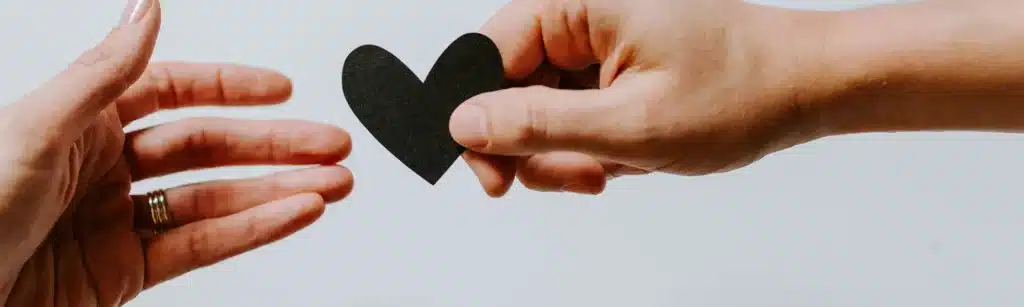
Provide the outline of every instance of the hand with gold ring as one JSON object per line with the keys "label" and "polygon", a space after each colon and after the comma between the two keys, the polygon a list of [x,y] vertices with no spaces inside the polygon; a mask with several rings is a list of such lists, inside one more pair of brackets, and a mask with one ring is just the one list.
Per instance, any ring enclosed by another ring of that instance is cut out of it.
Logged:
{"label": "hand with gold ring", "polygon": [[[0,305],[11,306],[59,305],[64,306],[118,306],[135,297],[139,292],[167,280],[280,239],[314,222],[325,209],[325,204],[343,199],[353,187],[350,171],[336,164],[351,151],[348,133],[330,125],[285,120],[263,121],[211,118],[192,118],[125,133],[124,126],[155,111],[202,105],[264,105],[284,102],[292,93],[289,79],[272,71],[225,64],[149,63],[160,25],[160,7],[157,0],[139,0],[127,7],[122,22],[95,48],[85,53],[72,66],[20,100],[0,108],[0,281]],[[133,181],[210,167],[259,164],[316,165],[306,169],[287,171],[260,178],[203,182],[137,195],[130,194]]]}

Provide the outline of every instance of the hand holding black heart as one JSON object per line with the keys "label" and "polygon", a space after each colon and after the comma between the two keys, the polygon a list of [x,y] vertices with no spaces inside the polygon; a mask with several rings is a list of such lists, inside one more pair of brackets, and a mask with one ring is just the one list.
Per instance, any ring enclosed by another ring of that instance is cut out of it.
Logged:
{"label": "hand holding black heart", "polygon": [[351,52],[345,61],[342,74],[342,85],[345,98],[358,119],[384,147],[409,168],[433,186],[466,149],[452,139],[448,127],[450,117],[457,106],[473,96],[483,93],[501,89],[505,80],[501,56],[497,47],[486,35],[470,33],[459,37],[444,51],[423,82],[399,59],[383,48],[373,45],[363,45]]}

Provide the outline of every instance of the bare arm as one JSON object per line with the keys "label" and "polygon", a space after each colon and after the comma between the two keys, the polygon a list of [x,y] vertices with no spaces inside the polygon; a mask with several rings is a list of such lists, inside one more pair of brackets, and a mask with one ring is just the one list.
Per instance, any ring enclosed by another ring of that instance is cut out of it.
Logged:
{"label": "bare arm", "polygon": [[894,131],[954,130],[1024,132],[1024,14],[1024,2],[999,0],[989,1],[932,1],[887,6],[828,14],[822,33],[822,48],[818,50],[823,66],[821,76],[841,80],[842,85],[832,98],[818,102],[816,120],[825,134]]}
{"label": "bare arm", "polygon": [[[516,178],[532,190],[601,193],[609,177],[660,172],[692,176],[724,172],[748,165],[773,152],[826,136],[865,132],[939,130],[1024,131],[1024,17],[1024,2],[1017,0],[935,0],[838,12],[798,11],[752,4],[737,0],[515,0],[491,17],[482,32],[494,38],[502,53],[509,79],[527,79],[530,86],[482,94],[466,102],[454,112],[450,125],[453,137],[470,150],[466,159],[490,195],[501,196]],[[565,81],[580,78],[583,64],[600,64],[600,71],[582,71],[590,87],[566,86]]]}

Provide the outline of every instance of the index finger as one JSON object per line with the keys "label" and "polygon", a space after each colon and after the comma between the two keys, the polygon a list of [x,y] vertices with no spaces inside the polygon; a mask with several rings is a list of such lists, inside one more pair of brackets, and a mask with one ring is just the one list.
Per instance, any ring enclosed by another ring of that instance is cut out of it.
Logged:
{"label": "index finger", "polygon": [[160,110],[167,110],[195,106],[223,105],[227,106],[250,105],[268,105],[284,102],[292,95],[292,82],[285,76],[272,70],[224,63],[190,63],[166,62],[150,64],[142,77],[117,99],[116,103],[121,120],[124,125]]}

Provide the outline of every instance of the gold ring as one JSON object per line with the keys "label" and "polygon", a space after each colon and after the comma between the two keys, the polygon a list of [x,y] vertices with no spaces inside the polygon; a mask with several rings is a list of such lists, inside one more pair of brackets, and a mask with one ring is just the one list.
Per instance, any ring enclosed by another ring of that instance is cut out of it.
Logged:
{"label": "gold ring", "polygon": [[161,189],[157,189],[157,190],[147,193],[147,208],[149,209],[151,222],[155,228],[160,229],[170,227],[172,223],[172,218],[169,211],[167,199],[165,191]]}

